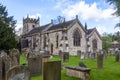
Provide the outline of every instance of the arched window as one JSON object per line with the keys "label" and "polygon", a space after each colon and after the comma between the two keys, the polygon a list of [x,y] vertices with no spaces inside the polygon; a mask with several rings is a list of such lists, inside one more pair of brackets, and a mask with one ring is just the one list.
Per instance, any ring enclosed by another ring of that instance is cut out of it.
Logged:
{"label": "arched window", "polygon": [[46,35],[44,35],[43,45],[44,44],[43,46],[45,50],[46,44]]}
{"label": "arched window", "polygon": [[57,34],[56,39],[56,48],[58,48],[58,44],[59,36]]}
{"label": "arched window", "polygon": [[97,47],[97,40],[95,38],[92,42],[93,51],[96,51]]}
{"label": "arched window", "polygon": [[81,44],[81,36],[79,30],[75,30],[75,32],[73,34],[73,45],[76,46],[80,46]]}

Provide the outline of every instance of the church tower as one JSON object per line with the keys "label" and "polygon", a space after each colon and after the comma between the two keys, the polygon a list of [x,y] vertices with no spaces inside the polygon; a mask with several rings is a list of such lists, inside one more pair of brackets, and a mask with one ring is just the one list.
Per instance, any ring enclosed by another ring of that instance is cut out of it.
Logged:
{"label": "church tower", "polygon": [[32,30],[34,28],[39,27],[39,16],[38,19],[29,18],[29,16],[26,16],[28,17],[24,19],[23,17],[23,33],[21,34],[25,34]]}

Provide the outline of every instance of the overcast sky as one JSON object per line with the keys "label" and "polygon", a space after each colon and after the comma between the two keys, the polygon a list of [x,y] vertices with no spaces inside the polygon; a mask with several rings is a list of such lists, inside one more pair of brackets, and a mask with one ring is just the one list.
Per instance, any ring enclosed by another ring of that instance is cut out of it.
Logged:
{"label": "overcast sky", "polygon": [[16,29],[18,30],[21,26],[22,28],[22,22],[23,18],[24,18],[28,15],[32,18],[37,18],[39,15],[40,19],[40,25],[43,25],[48,23],[53,19],[57,18],[57,16],[63,16],[68,20],[74,19],[76,15],[78,15],[80,22],[84,25],[86,21],[88,28],[91,28],[96,27],[97,29],[100,33],[101,34],[105,32],[109,33],[113,33],[117,31],[118,31],[118,28],[114,29],[115,24],[119,21],[117,17],[112,15],[112,12],[113,14],[115,10],[111,4],[110,6],[107,2],[106,4],[106,0],[0,0],[0,4],[1,2],[5,7],[6,5],[9,15],[10,16],[14,16],[14,19],[17,20],[17,25]]}

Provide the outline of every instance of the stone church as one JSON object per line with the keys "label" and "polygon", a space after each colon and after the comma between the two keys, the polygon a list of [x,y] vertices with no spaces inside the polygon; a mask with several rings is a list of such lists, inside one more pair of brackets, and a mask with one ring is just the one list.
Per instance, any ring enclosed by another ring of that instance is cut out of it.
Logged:
{"label": "stone church", "polygon": [[96,52],[102,49],[102,41],[101,37],[96,28],[88,29],[86,23],[85,26],[81,24],[81,22],[79,20],[77,15],[76,14],[76,18],[72,20],[66,21],[65,20],[61,23],[55,24],[54,23],[52,19],[50,23],[44,25],[40,25],[39,22],[39,18],[37,19],[29,18],[27,15],[27,18],[23,19],[23,33],[21,39],[21,48],[22,50],[31,51],[42,51],[46,50],[50,52],[50,54],[56,55],[60,52],[59,51],[65,52],[69,52],[70,55],[77,55],[77,53],[78,51],[86,53],[89,52]]}

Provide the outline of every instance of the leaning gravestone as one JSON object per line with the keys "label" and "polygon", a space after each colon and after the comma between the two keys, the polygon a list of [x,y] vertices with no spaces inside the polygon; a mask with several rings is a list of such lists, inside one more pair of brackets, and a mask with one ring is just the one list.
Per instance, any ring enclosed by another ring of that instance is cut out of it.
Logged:
{"label": "leaning gravestone", "polygon": [[98,69],[102,69],[103,67],[103,54],[98,54],[97,59],[97,65]]}
{"label": "leaning gravestone", "polygon": [[69,60],[69,53],[67,52],[63,52],[63,62],[68,62]]}
{"label": "leaning gravestone", "polygon": [[24,65],[19,66],[18,64],[17,66],[15,66],[8,70],[10,71],[7,72],[6,79],[7,80],[29,80],[30,78],[30,73],[28,67]]}
{"label": "leaning gravestone", "polygon": [[54,61],[50,62],[45,62],[43,66],[43,80],[61,80],[61,61]]}
{"label": "leaning gravestone", "polygon": [[36,76],[41,74],[42,72],[42,60],[41,56],[37,55],[29,55],[28,60],[28,68],[29,66],[31,76]]}

